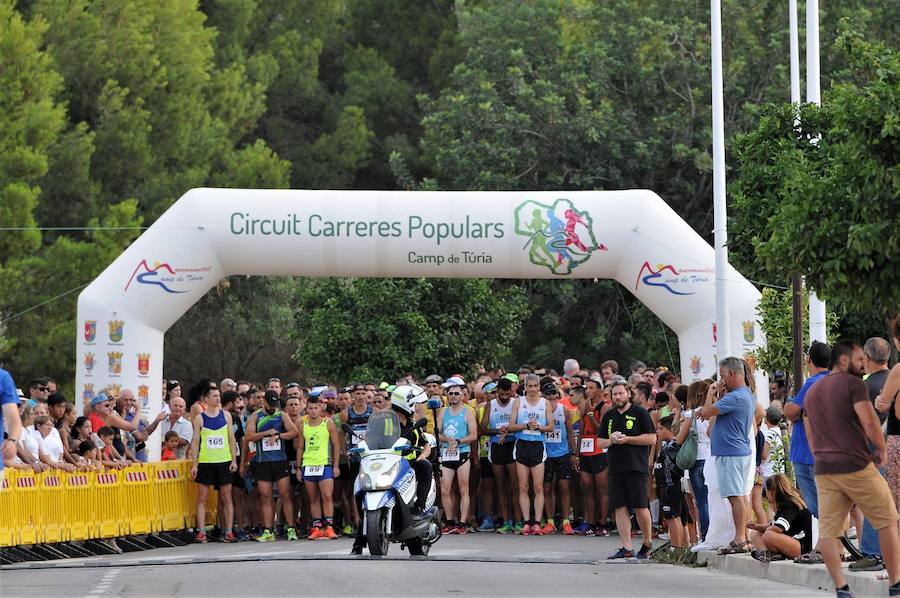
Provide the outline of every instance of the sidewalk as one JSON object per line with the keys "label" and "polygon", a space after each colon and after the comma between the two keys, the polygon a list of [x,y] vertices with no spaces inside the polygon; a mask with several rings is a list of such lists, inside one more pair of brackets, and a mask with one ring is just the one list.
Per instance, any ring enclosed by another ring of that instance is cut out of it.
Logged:
{"label": "sidewalk", "polygon": [[[755,560],[748,554],[721,556],[715,551],[701,551],[697,553],[697,564],[706,563],[709,568],[747,577],[767,579],[814,589],[822,589],[833,595],[834,585],[824,565],[804,565],[796,564],[789,560],[772,562],[765,564]],[[877,581],[876,577],[880,572],[850,572],[845,565],[844,572],[851,590],[857,598],[868,597],[881,597],[888,596],[888,581]]]}

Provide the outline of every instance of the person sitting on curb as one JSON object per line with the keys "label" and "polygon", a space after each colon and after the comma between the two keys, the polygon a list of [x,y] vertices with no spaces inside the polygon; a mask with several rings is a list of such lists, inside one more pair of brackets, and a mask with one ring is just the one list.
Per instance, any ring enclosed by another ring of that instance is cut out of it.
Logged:
{"label": "person sitting on curb", "polygon": [[785,475],[778,473],[766,479],[764,490],[768,503],[775,508],[775,514],[771,523],[767,525],[748,522],[747,527],[750,531],[750,538],[755,548],[750,555],[763,563],[786,558],[794,559],[812,550],[812,516],[799,492]]}

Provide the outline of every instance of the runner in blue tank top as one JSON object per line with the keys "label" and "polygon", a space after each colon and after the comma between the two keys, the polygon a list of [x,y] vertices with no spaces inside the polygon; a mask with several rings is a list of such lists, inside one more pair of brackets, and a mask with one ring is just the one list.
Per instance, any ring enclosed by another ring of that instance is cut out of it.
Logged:
{"label": "runner in blue tank top", "polygon": [[545,445],[548,458],[545,463],[544,486],[546,525],[541,529],[544,534],[556,533],[554,517],[556,504],[554,490],[558,491],[562,518],[561,525],[565,535],[571,535],[573,531],[568,518],[571,506],[570,485],[573,469],[577,471],[578,463],[576,437],[573,427],[573,411],[561,403],[558,388],[551,382],[542,387],[542,396],[550,403],[555,429],[545,434]]}
{"label": "runner in blue tank top", "polygon": [[[476,426],[474,410],[463,402],[464,386],[455,384],[448,387],[446,393],[449,405],[438,412],[437,419],[438,439],[440,443],[442,505],[444,509],[448,523],[445,533],[456,534],[466,534],[465,524],[468,520],[470,503],[469,480],[471,464],[470,454],[471,448],[470,444],[476,440]],[[458,480],[459,495],[455,497],[452,491],[454,478]],[[457,503],[460,517],[458,521],[455,519]]]}
{"label": "runner in blue tank top", "polygon": [[[546,456],[544,441],[544,433],[552,432],[555,428],[550,402],[540,396],[540,378],[536,375],[530,374],[525,377],[525,396],[516,399],[512,408],[509,430],[517,435],[515,454],[519,491],[519,501],[525,523],[521,535],[543,535],[539,522],[544,509],[544,463]],[[529,480],[534,492],[533,511],[529,491]],[[533,512],[534,518],[529,518]]]}

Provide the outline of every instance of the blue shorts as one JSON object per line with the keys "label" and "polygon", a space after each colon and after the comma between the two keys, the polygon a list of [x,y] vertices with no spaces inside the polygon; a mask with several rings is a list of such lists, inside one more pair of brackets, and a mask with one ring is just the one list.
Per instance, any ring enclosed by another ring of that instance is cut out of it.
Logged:
{"label": "blue shorts", "polygon": [[745,496],[751,493],[746,489],[750,470],[752,463],[752,455],[744,456],[714,456],[719,488],[719,494],[724,498],[735,496]]}
{"label": "blue shorts", "polygon": [[306,471],[308,466],[303,467],[303,482],[318,483],[324,481],[333,479],[333,471],[332,466],[328,465],[324,467],[322,475],[314,476],[310,476],[306,475]]}

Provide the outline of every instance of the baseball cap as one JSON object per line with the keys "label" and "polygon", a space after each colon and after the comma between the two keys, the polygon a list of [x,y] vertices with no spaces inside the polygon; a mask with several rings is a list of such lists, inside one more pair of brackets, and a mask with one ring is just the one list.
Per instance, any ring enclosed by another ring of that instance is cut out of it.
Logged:
{"label": "baseball cap", "polygon": [[488,393],[495,392],[497,388],[497,383],[495,382],[488,382],[490,383],[486,383],[483,387],[483,391],[484,393]]}
{"label": "baseball cap", "polygon": [[456,376],[452,376],[445,381],[442,385],[445,389],[452,386],[465,386],[465,381],[460,377]]}
{"label": "baseball cap", "polygon": [[438,383],[438,384],[442,383],[443,379],[441,376],[436,374],[432,374],[425,378],[424,382],[425,384],[432,383]]}
{"label": "baseball cap", "polygon": [[101,403],[108,402],[109,398],[106,394],[101,392],[94,396],[90,404],[92,407],[97,405]]}
{"label": "baseball cap", "polygon": [[264,396],[265,401],[270,404],[276,404],[280,401],[279,395],[276,391],[272,390],[267,390]]}
{"label": "baseball cap", "polygon": [[511,373],[509,373],[504,376],[504,378],[511,381],[512,382],[517,383],[519,382],[519,378],[517,374]]}
{"label": "baseball cap", "polygon": [[319,385],[321,386],[316,386],[310,389],[309,394],[309,396],[318,396],[320,395],[327,390],[328,387],[324,385]]}
{"label": "baseball cap", "polygon": [[24,401],[25,399],[24,393],[23,392],[21,388],[16,388],[17,396],[19,397],[20,401]]}

